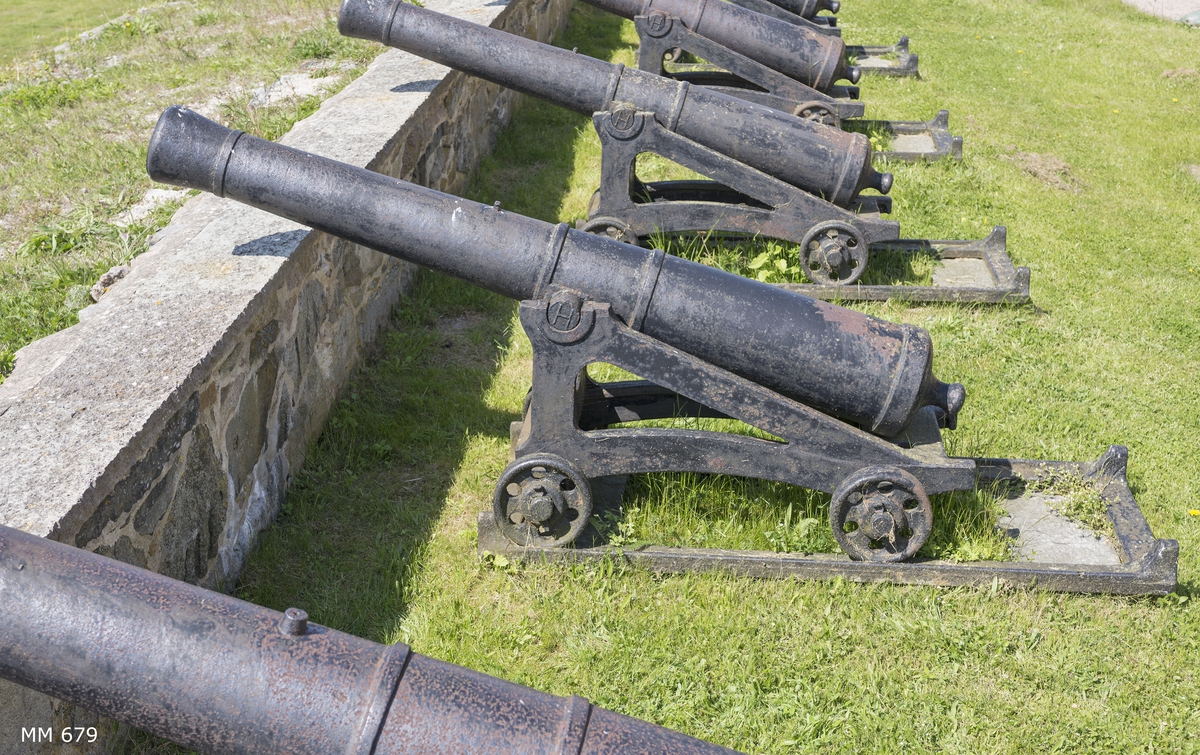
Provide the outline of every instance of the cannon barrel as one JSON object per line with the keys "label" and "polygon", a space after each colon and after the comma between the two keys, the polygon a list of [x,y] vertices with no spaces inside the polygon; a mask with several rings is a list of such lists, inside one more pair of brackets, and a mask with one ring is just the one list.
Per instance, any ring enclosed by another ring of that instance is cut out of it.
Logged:
{"label": "cannon barrel", "polygon": [[0,525],[0,676],[206,753],[306,755],[393,755],[440,752],[476,755],[526,753],[731,755],[734,751],[595,706],[580,697],[558,697],[411,652],[405,644],[386,646],[307,622],[307,616],[296,608],[281,613]]}
{"label": "cannon barrel", "polygon": [[885,194],[891,188],[892,174],[875,172],[871,164],[871,147],[867,136],[838,130],[714,91],[599,60],[438,13],[398,0],[343,0],[338,25],[343,35],[377,41],[589,116],[615,102],[629,103],[639,110],[654,112],[656,120],[669,130],[843,207],[849,204],[863,188],[873,188]]}
{"label": "cannon barrel", "polygon": [[511,213],[232,131],[176,105],[161,114],[146,157],[148,174],[156,181],[209,191],[268,211],[368,247],[454,276],[517,300],[536,299],[556,289],[576,290],[592,300],[611,304],[613,313],[630,327],[710,363],[883,436],[896,435],[923,405],[939,406],[953,418],[963,401],[962,386],[940,383],[932,374],[932,345],[928,332],[910,325],[892,323],[707,266],[611,239]]}
{"label": "cannon barrel", "polygon": [[588,4],[619,16],[631,19],[639,15],[651,16],[658,13],[677,18],[690,30],[817,90],[826,91],[837,81],[845,79],[857,84],[862,72],[847,62],[845,44],[841,39],[799,26],[720,0],[583,0]]}

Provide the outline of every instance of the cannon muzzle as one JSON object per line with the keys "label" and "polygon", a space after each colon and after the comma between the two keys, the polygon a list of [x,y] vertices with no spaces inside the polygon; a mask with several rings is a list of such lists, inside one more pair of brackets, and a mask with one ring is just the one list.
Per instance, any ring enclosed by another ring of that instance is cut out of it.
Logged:
{"label": "cannon muzzle", "polygon": [[[838,80],[849,79],[857,80],[856,70],[847,64],[845,43],[840,39],[719,0],[583,0],[589,4],[614,14],[630,19],[640,15],[649,16],[658,15],[676,18],[692,31],[819,91],[828,91]],[[811,18],[814,12],[804,18]]]}
{"label": "cannon muzzle", "polygon": [[281,613],[0,525],[0,676],[206,753],[238,753],[244,755],[400,755],[404,753],[444,752],[503,755],[529,753],[732,755],[734,751],[598,707],[579,697],[558,697],[411,652],[404,644],[385,646],[312,623],[298,608]]}
{"label": "cannon muzzle", "polygon": [[591,301],[608,303],[620,321],[666,344],[881,436],[890,437],[901,431],[921,406],[937,405],[952,419],[962,405],[962,388],[944,385],[932,375],[932,346],[928,332],[913,326],[893,323],[703,265],[593,234],[554,225],[456,197],[227,129],[177,105],[162,113],[149,145],[146,168],[153,180],[214,192],[377,250],[463,279],[517,300],[541,299],[561,289],[578,292]]}
{"label": "cannon muzzle", "polygon": [[[849,133],[711,90],[599,60],[438,13],[398,0],[343,0],[338,26],[343,35],[377,41],[589,116],[616,103],[629,103],[637,110],[655,113],[655,119],[668,130],[845,208],[862,189],[890,185],[890,177],[876,173],[871,164],[871,147],[866,135]],[[714,0],[711,5],[728,5]]]}

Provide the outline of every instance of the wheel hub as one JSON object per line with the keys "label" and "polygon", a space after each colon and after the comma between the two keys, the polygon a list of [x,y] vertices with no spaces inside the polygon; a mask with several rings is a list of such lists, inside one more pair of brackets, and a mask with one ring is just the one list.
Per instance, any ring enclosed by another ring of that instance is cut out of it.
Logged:
{"label": "wheel hub", "polygon": [[516,461],[507,468],[497,483],[493,501],[495,521],[509,539],[523,546],[559,547],[573,541],[585,525],[591,512],[591,499],[586,478],[576,472],[565,460],[549,455],[541,455]]}
{"label": "wheel hub", "polygon": [[552,517],[561,512],[563,508],[562,496],[549,491],[544,484],[538,483],[526,486],[528,489],[522,491],[518,504],[520,508],[524,510],[526,517],[533,525],[543,525],[550,521]]}
{"label": "wheel hub", "polygon": [[822,268],[827,271],[831,271],[842,267],[847,261],[845,253],[845,248],[836,237],[831,238],[827,236],[819,242],[819,249],[818,253]]}
{"label": "wheel hub", "polygon": [[869,256],[868,245],[859,230],[839,221],[829,221],[816,225],[805,235],[800,252],[805,272],[814,283],[829,285],[847,285],[856,281],[863,275]]}
{"label": "wheel hub", "polygon": [[912,557],[924,545],[932,531],[933,512],[928,496],[917,479],[904,470],[888,467],[872,467],[860,471],[845,480],[834,493],[830,506],[830,520],[834,536],[847,554],[855,560],[881,562],[902,561]]}

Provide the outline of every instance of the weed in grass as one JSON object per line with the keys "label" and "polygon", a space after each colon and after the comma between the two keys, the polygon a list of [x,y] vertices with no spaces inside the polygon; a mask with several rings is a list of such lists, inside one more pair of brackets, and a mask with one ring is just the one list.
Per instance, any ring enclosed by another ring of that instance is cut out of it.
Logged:
{"label": "weed in grass", "polygon": [[111,24],[105,27],[103,34],[122,34],[129,37],[147,37],[158,33],[161,29],[157,21],[152,15],[144,13],[135,13],[121,23]]}
{"label": "weed in grass", "polygon": [[44,115],[46,111],[77,106],[86,99],[102,100],[112,95],[116,90],[115,84],[95,79],[51,79],[46,81],[18,86],[0,95],[0,106],[14,114],[25,115],[37,114]]}
{"label": "weed in grass", "polygon": [[311,59],[352,61],[363,66],[379,52],[378,46],[364,41],[343,36],[338,32],[335,20],[331,18],[321,25],[307,30],[297,36],[291,46],[290,56],[295,60],[304,60]]}
{"label": "weed in grass", "polygon": [[193,755],[193,751],[187,749],[164,739],[132,728],[128,733],[129,737],[125,742],[121,755]]}
{"label": "weed in grass", "polygon": [[193,21],[194,25],[198,27],[202,27],[211,25],[217,23],[221,17],[219,12],[214,9],[204,9],[197,13]]}
{"label": "weed in grass", "polygon": [[245,94],[222,105],[222,120],[232,128],[244,131],[264,139],[273,141],[277,140],[289,131],[295,123],[307,117],[319,109],[323,97],[311,96],[278,105],[254,107],[251,94]]}
{"label": "weed in grass", "polygon": [[881,152],[889,150],[894,142],[894,134],[887,129],[879,126],[856,122],[853,118],[844,122],[843,129],[849,132],[866,135],[874,152]]}
{"label": "weed in grass", "polygon": [[1095,485],[1078,474],[1057,470],[1053,470],[1042,474],[1035,479],[1025,483],[1028,490],[1047,494],[1046,503],[1052,508],[1069,520],[1079,523],[1096,533],[1108,537],[1111,541],[1116,540],[1112,522],[1107,513],[1107,506]]}
{"label": "weed in grass", "polygon": [[775,530],[764,533],[766,539],[774,551],[783,553],[792,552],[805,552],[813,549],[808,547],[824,523],[819,518],[802,516],[794,518],[793,504],[789,503],[784,519],[776,525]]}

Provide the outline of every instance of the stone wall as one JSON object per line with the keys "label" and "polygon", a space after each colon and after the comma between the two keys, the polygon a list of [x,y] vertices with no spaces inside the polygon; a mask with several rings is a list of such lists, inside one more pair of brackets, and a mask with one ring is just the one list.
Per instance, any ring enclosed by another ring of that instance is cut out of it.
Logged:
{"label": "stone wall", "polygon": [[[0,390],[0,522],[185,580],[218,589],[233,585],[258,534],[274,519],[293,474],[340,392],[408,285],[412,272],[407,264],[230,201],[203,194],[190,200],[100,303],[81,311],[80,324],[19,350],[15,370]],[[398,51],[387,51],[361,76],[283,138],[286,144],[457,194],[509,118],[516,94]],[[470,0],[426,0],[426,7],[545,41],[564,25],[571,0]],[[36,746],[19,741],[24,727],[96,720],[87,713],[0,681],[0,753],[83,752],[78,746]]]}

